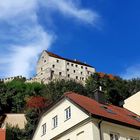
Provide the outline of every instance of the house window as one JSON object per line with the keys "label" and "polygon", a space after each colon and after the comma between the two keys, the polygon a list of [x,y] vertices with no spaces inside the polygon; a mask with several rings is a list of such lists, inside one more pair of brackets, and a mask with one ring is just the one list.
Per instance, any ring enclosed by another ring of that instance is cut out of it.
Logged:
{"label": "house window", "polygon": [[69,107],[65,109],[65,120],[67,120],[71,118],[71,108]]}
{"label": "house window", "polygon": [[70,75],[70,74],[67,75],[69,79]]}
{"label": "house window", "polygon": [[55,61],[58,63],[59,63],[59,60]]}
{"label": "house window", "polygon": [[78,76],[76,76],[76,79],[78,79]]}
{"label": "house window", "polygon": [[42,133],[41,131],[42,135],[42,136],[46,134],[46,124],[47,123],[43,124],[41,128],[42,129]]}
{"label": "house window", "polygon": [[74,70],[73,72],[75,73],[77,71]]}
{"label": "house window", "polygon": [[119,140],[119,134],[115,133],[110,133],[110,140]]}
{"label": "house window", "polygon": [[58,125],[58,116],[56,115],[53,119],[52,117],[53,128],[56,128]]}
{"label": "house window", "polygon": [[55,68],[55,65],[52,65],[53,68]]}
{"label": "house window", "polygon": [[59,72],[60,77],[62,74],[62,72]]}

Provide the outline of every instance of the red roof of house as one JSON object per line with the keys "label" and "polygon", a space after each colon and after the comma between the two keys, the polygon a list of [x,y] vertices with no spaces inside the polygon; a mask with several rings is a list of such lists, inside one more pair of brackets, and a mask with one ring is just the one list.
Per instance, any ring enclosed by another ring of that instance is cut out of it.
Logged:
{"label": "red roof of house", "polygon": [[5,129],[1,129],[0,127],[0,140],[6,140],[6,130]]}
{"label": "red roof of house", "polygon": [[133,127],[134,128],[140,129],[140,116],[139,116],[132,112],[124,108],[123,108],[108,104],[101,104],[94,100],[85,96],[77,94],[72,92],[69,92],[64,95],[67,97],[75,103],[85,110],[89,113],[98,118],[100,118],[121,124],[122,124]]}
{"label": "red roof of house", "polygon": [[45,52],[47,52],[49,56],[61,59],[74,63],[86,66],[91,67],[92,67],[92,66],[82,62],[76,60],[72,60],[70,59],[64,58],[51,52],[47,51]]}

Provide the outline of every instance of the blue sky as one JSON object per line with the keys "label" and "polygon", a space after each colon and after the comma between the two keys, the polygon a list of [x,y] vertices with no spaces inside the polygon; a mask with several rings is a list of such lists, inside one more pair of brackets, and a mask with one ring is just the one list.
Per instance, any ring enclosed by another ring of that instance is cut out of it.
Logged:
{"label": "blue sky", "polygon": [[46,49],[67,58],[76,59],[86,62],[94,66],[97,71],[113,74],[129,79],[135,77],[140,77],[140,39],[140,1],[138,0],[133,1],[129,0],[125,1],[119,0],[116,1],[112,0],[29,0],[13,0],[11,3],[11,0],[0,0],[0,10],[1,8],[0,17],[0,77],[6,77],[20,75],[31,77],[35,74],[35,66],[40,53],[45,49]]}

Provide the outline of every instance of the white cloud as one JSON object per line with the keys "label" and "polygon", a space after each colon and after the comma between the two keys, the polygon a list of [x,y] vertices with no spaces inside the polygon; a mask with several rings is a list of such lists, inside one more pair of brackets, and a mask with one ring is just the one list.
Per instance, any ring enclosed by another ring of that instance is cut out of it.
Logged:
{"label": "white cloud", "polygon": [[140,78],[140,64],[135,64],[135,65],[129,67],[124,71],[126,72],[122,72],[124,73],[120,75],[125,79],[139,78]]}
{"label": "white cloud", "polygon": [[97,13],[92,11],[88,9],[84,9],[79,6],[79,1],[75,0],[50,0],[50,1],[48,0],[46,4],[47,8],[51,9],[49,10],[54,10],[58,11],[64,15],[64,16],[68,16],[76,19],[89,24],[93,24],[94,25],[97,21],[97,20],[99,17]]}
{"label": "white cloud", "polygon": [[30,74],[34,71],[35,65],[37,61],[38,55],[43,51],[41,50],[47,49],[51,46],[56,37],[56,35],[49,32],[45,29],[43,27],[39,22],[38,19],[38,15],[37,13],[39,9],[40,5],[42,5],[46,8],[46,12],[50,13],[55,11],[60,13],[64,16],[73,18],[83,23],[86,23],[94,25],[96,23],[98,16],[96,13],[88,9],[83,9],[80,5],[78,1],[79,0],[22,0],[0,0],[0,29],[1,27],[0,33],[0,66],[1,64],[0,71],[0,77],[5,76],[5,77],[10,76],[22,75],[28,77],[32,75]]}

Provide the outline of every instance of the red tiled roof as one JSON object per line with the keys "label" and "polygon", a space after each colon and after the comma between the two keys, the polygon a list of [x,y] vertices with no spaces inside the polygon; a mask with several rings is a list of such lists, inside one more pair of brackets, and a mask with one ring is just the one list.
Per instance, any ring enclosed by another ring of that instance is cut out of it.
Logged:
{"label": "red tiled roof", "polygon": [[76,60],[72,60],[70,59],[64,58],[51,52],[47,51],[45,52],[47,52],[49,56],[54,57],[60,59],[61,59],[74,63],[86,66],[91,67],[92,67],[92,66],[84,63]]}
{"label": "red tiled roof", "polygon": [[1,129],[0,127],[0,140],[6,140],[6,130],[5,129]]}
{"label": "red tiled roof", "polygon": [[[135,128],[140,129],[140,116],[139,116],[132,112],[124,108],[123,108],[108,104],[104,105],[105,104],[101,104],[94,100],[85,96],[77,94],[72,92],[69,92],[64,95],[67,97],[75,103],[94,116],[99,116],[97,117],[103,118],[107,120],[109,120],[113,122],[114,122],[114,121],[119,123],[120,124],[124,124],[128,126],[134,127]],[[106,109],[102,108],[105,107]],[[136,120],[137,117],[138,120]],[[136,118],[134,118],[135,116]]]}

